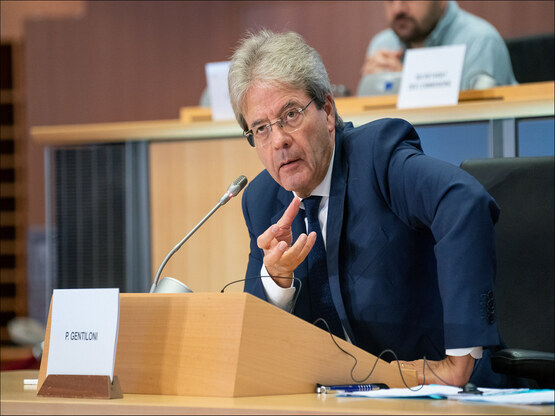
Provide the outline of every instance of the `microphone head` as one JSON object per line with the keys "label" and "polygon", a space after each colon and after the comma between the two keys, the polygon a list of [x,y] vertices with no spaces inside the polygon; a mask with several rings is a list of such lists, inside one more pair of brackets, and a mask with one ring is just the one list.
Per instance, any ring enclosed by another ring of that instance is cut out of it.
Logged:
{"label": "microphone head", "polygon": [[246,185],[248,182],[247,178],[243,175],[240,175],[230,186],[227,191],[230,192],[232,197],[236,196]]}
{"label": "microphone head", "polygon": [[236,180],[232,182],[228,188],[227,192],[224,194],[220,200],[220,204],[223,205],[229,201],[233,197],[237,196],[242,189],[247,185],[248,181],[244,175],[240,175]]}

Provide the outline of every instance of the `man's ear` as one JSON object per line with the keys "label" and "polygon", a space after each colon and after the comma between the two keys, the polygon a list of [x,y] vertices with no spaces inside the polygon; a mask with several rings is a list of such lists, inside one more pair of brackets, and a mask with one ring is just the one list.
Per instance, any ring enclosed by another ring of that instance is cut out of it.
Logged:
{"label": "man's ear", "polygon": [[335,107],[333,99],[331,95],[327,94],[325,99],[326,99],[323,109],[325,110],[328,129],[329,133],[335,129]]}

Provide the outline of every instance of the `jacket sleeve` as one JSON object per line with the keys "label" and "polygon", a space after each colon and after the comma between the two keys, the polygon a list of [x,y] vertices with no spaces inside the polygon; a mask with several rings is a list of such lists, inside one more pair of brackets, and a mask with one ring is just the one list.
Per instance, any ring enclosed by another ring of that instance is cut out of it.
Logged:
{"label": "jacket sleeve", "polygon": [[496,267],[494,225],[498,219],[499,209],[494,200],[474,178],[454,165],[426,156],[421,149],[418,136],[411,124],[395,119],[384,125],[386,139],[373,141],[376,171],[382,194],[396,215],[409,226],[416,229],[423,227],[430,229],[435,241],[434,250],[437,262],[438,283],[444,314],[445,348],[455,348],[495,345],[499,345],[499,337],[496,325],[493,292]]}

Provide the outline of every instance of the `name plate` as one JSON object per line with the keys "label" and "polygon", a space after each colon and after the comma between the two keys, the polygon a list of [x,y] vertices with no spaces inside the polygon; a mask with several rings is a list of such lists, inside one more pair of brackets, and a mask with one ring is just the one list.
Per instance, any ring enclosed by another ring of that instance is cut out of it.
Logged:
{"label": "name plate", "polygon": [[119,317],[119,289],[57,289],[53,291],[49,351],[46,375],[94,375],[109,376],[112,382],[116,353]]}
{"label": "name plate", "polygon": [[401,83],[397,104],[397,108],[415,108],[450,105],[456,105],[458,101],[463,64],[466,49],[466,45],[445,46],[413,49],[406,50],[405,55]]}

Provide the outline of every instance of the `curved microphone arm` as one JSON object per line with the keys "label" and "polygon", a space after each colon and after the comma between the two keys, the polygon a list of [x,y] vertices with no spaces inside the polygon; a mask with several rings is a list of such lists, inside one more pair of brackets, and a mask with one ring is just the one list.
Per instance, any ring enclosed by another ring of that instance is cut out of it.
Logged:
{"label": "curved microphone arm", "polygon": [[164,267],[174,253],[178,251],[183,244],[212,216],[215,211],[225,204],[232,198],[238,195],[241,190],[245,187],[248,181],[244,175],[240,175],[228,188],[225,194],[221,197],[219,201],[209,213],[185,236],[169,253],[163,261],[157,272],[149,293],[154,293],[159,282],[161,273]]}
{"label": "curved microphone arm", "polygon": [[154,281],[149,293],[154,293],[159,281],[161,273],[166,264],[169,260],[180,248],[208,219],[218,209],[223,205],[220,201],[189,233],[168,253],[168,254],[161,264],[157,272]]}

